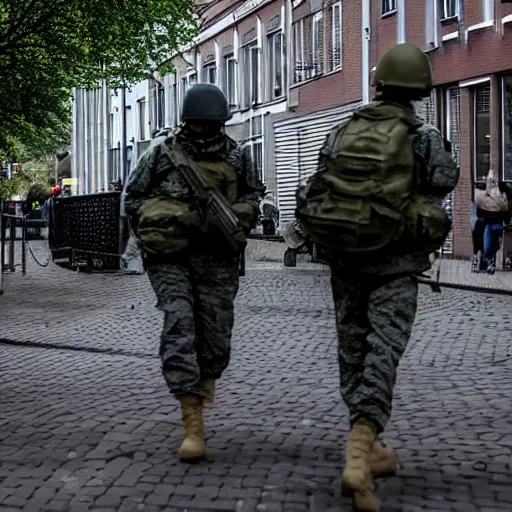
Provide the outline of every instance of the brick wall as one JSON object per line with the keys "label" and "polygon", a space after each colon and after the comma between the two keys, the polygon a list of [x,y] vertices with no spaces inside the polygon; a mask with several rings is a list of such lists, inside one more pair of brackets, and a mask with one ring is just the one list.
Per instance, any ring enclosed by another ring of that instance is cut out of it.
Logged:
{"label": "brick wall", "polygon": [[454,195],[454,255],[459,258],[468,258],[472,255],[471,238],[472,190],[473,187],[471,173],[472,166],[471,157],[471,97],[470,90],[463,87],[460,91],[460,135],[461,139],[460,158],[460,180]]}
{"label": "brick wall", "polygon": [[[362,95],[361,86],[361,56],[362,52],[361,33],[361,2],[348,3],[344,1],[343,5],[342,28],[343,37],[342,42],[342,70],[316,78],[303,84],[298,85],[299,104],[294,113],[299,116],[348,104],[361,99]],[[306,2],[298,8],[308,13],[308,7]]]}

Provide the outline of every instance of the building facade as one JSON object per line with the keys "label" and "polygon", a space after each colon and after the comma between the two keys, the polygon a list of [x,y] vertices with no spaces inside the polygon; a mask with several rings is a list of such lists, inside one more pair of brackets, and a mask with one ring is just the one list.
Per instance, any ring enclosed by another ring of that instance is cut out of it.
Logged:
{"label": "building facade", "polygon": [[165,126],[174,127],[180,123],[180,106],[188,87],[199,82],[213,83],[224,89],[234,115],[227,125],[227,132],[244,146],[250,153],[264,183],[277,200],[282,223],[293,219],[296,186],[314,172],[319,149],[330,129],[372,98],[371,75],[381,56],[394,44],[411,41],[430,54],[436,89],[418,110],[422,118],[439,127],[452,144],[454,157],[462,169],[460,184],[446,205],[454,215],[454,232],[446,249],[456,257],[470,257],[470,225],[472,192],[475,182],[483,179],[491,167],[498,172],[502,180],[512,181],[512,3],[504,0],[214,0],[200,7],[201,30],[193,45],[174,59],[175,73],[164,77],[154,77],[127,90],[75,91],[74,170],[78,193],[87,193],[106,187],[108,182],[125,177],[147,145],[153,129]]}

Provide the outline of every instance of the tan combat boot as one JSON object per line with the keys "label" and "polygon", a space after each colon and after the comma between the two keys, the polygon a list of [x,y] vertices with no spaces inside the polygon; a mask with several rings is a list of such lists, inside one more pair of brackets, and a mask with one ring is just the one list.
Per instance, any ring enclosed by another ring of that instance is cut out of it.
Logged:
{"label": "tan combat boot", "polygon": [[361,512],[380,512],[380,501],[375,494],[375,488],[369,462],[373,446],[376,440],[376,429],[374,424],[367,420],[363,419],[359,419],[355,423],[350,434],[346,449],[346,468],[343,474],[342,481],[342,491],[345,496],[353,492],[355,509]]}
{"label": "tan combat boot", "polygon": [[205,405],[209,405],[213,404],[216,387],[216,380],[214,379],[205,379],[203,382],[205,391],[205,395],[204,402]]}
{"label": "tan combat boot", "polygon": [[370,470],[374,477],[393,475],[397,473],[397,458],[393,449],[384,447],[376,440],[373,444],[371,453],[369,459]]}
{"label": "tan combat boot", "polygon": [[199,397],[193,396],[185,396],[180,399],[182,414],[182,419],[186,434],[186,436],[179,450],[178,455],[179,459],[184,462],[192,462],[200,460],[206,456],[206,447],[204,439],[203,404],[203,400]]}

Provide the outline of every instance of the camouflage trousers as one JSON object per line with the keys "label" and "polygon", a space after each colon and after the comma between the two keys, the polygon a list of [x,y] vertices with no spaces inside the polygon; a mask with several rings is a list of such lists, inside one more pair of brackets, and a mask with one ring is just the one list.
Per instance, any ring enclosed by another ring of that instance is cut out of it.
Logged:
{"label": "camouflage trousers", "polygon": [[391,414],[393,395],[398,365],[409,341],[416,312],[418,289],[417,281],[411,276],[390,277],[364,276],[360,280],[348,279],[333,266],[331,280],[336,313],[336,319],[338,338],[338,354],[341,395],[349,410],[351,424],[362,417],[372,420],[377,426],[380,433],[384,430]]}
{"label": "camouflage trousers", "polygon": [[218,379],[229,364],[231,347],[231,337],[234,320],[234,300],[238,290],[239,281],[238,262],[232,259],[228,261],[204,256],[196,256],[176,264],[164,263],[147,266],[147,273],[158,299],[157,307],[164,312],[164,327],[161,335],[160,348],[163,375],[171,392],[178,398],[185,395],[204,396],[203,379]]}

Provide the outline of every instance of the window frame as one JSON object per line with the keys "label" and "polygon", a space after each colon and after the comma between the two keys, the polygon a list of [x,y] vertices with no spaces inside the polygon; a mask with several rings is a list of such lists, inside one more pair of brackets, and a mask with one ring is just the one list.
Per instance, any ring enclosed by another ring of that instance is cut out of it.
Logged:
{"label": "window frame", "polygon": [[[329,67],[328,65],[329,72],[336,72],[343,69],[343,2],[339,0],[330,5],[331,37],[330,58]],[[335,66],[334,64],[335,60],[335,42],[339,42],[339,64]],[[336,34],[336,26],[335,21],[336,15],[339,19],[339,27],[340,29],[339,34]],[[338,14],[335,13],[336,10],[339,10]]]}
{"label": "window frame", "polygon": [[165,92],[165,88],[159,85],[156,91],[156,100],[157,104],[156,113],[156,128],[159,129],[163,128],[165,125],[165,115],[166,105]]}
{"label": "window frame", "polygon": [[[316,77],[324,74],[325,70],[325,20],[324,11],[320,10],[311,15],[311,40],[312,38],[311,50],[312,78],[316,78]],[[319,29],[319,25],[321,25],[321,32],[317,41],[317,37]],[[317,66],[319,61],[320,69]]]}
{"label": "window frame", "polygon": [[[217,65],[215,61],[208,61],[203,67],[203,82],[208,84],[217,85],[218,81],[218,70]],[[213,70],[215,78],[212,82],[211,80],[211,76],[210,74]]]}
{"label": "window frame", "polygon": [[[230,108],[234,108],[238,107],[239,97],[238,90],[237,61],[233,52],[229,54],[224,56],[223,63],[223,69],[224,76],[223,80],[224,92]],[[232,61],[233,67],[232,73],[233,77],[232,89],[230,88],[229,79],[232,77],[229,73],[229,65]]]}
{"label": "window frame", "polygon": [[[441,21],[448,21],[458,19],[459,15],[459,5],[457,0],[440,0],[441,4],[440,6],[441,16]],[[449,7],[451,7],[451,2],[454,2],[453,7],[453,14],[449,13]]]}
{"label": "window frame", "polygon": [[[294,69],[293,84],[295,85],[307,82],[324,75],[326,71],[326,65],[325,7],[312,13],[296,21],[292,24],[293,36],[293,51]],[[317,39],[318,27],[321,23],[321,39]],[[302,63],[298,72],[299,62]]]}
{"label": "window frame", "polygon": [[397,0],[381,0],[381,17],[386,17],[394,15],[397,11]]}
{"label": "window frame", "polygon": [[174,82],[170,86],[170,96],[171,118],[171,124],[173,127],[177,127],[180,121],[179,100],[179,85],[177,82],[177,78],[175,74],[175,78]]}
{"label": "window frame", "polygon": [[495,20],[496,12],[495,1],[493,0],[482,0],[482,4],[483,18],[484,22],[493,21]]}
{"label": "window frame", "polygon": [[[477,109],[478,97],[477,90],[484,87],[489,89],[489,126],[490,124],[490,118],[492,105],[491,102],[491,85],[489,81],[473,86],[472,90],[471,121],[472,125],[471,129],[472,141],[472,159],[473,163],[472,168],[472,177],[474,183],[480,183],[485,181],[489,168],[482,178],[478,178],[477,174],[478,172],[478,135],[479,137],[477,118]],[[491,149],[489,139],[489,165],[490,167]],[[488,136],[490,139],[490,132]]]}
{"label": "window frame", "polygon": [[[262,103],[260,88],[260,73],[261,49],[256,38],[241,47],[243,54],[242,60],[243,64],[243,93],[242,97],[243,101],[243,108],[253,108]],[[256,71],[256,75],[254,75],[254,71]]]}
{"label": "window frame", "polygon": [[137,100],[138,114],[138,121],[139,127],[138,140],[139,142],[151,140],[151,136],[149,132],[148,119],[148,103],[144,97]]}
{"label": "window frame", "polygon": [[[245,148],[249,150],[252,165],[258,170],[259,177],[262,183],[264,183],[265,173],[265,135],[264,130],[265,116],[262,114],[257,114],[244,122],[249,126],[248,134],[246,128],[244,133],[245,143]],[[261,167],[259,170],[255,164],[256,160],[255,155],[255,147],[261,147]],[[259,119],[259,130],[255,131],[255,124]]]}
{"label": "window frame", "polygon": [[[287,72],[286,59],[285,34],[281,26],[267,33],[267,38],[268,60],[269,68],[268,72],[270,100],[273,101],[285,97],[287,88],[286,77]],[[280,51],[280,70],[281,76],[280,93],[276,95],[277,85],[276,45],[277,38],[281,40]]]}

